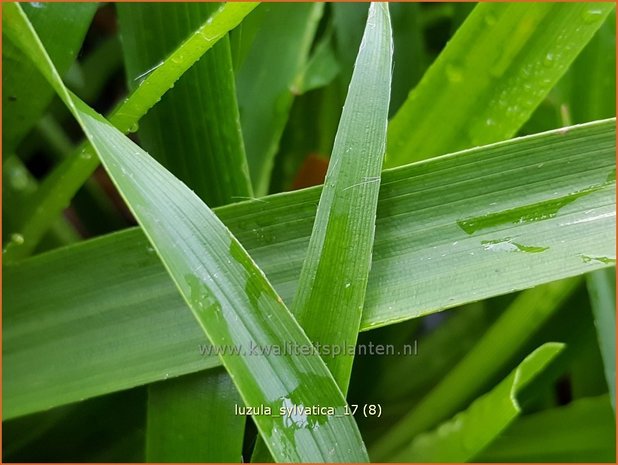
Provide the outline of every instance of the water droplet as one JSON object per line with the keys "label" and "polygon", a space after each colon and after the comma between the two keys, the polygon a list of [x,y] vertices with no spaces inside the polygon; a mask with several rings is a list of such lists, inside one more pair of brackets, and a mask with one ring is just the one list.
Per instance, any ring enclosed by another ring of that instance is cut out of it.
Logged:
{"label": "water droplet", "polygon": [[84,150],[80,153],[80,157],[83,159],[88,160],[92,158],[92,153],[88,150]]}
{"label": "water droplet", "polygon": [[611,265],[615,265],[616,261],[615,257],[594,256],[590,256],[581,254],[580,255],[581,258],[584,263],[601,263]]}
{"label": "water droplet", "polygon": [[346,282],[345,285],[345,287],[346,289],[350,287],[351,285],[351,283],[350,282]]}
{"label": "water droplet", "polygon": [[582,17],[583,21],[587,24],[592,24],[599,21],[603,18],[603,11],[599,9],[593,8],[592,8],[583,12]]}
{"label": "water droplet", "polygon": [[19,245],[25,244],[24,243],[25,241],[23,235],[22,235],[18,233],[13,233],[11,236],[11,240],[14,244]]}
{"label": "water droplet", "polygon": [[30,5],[35,8],[41,9],[45,7],[44,3],[40,2],[30,2]]}
{"label": "water droplet", "polygon": [[130,133],[134,133],[138,131],[139,129],[139,124],[136,122],[129,127],[128,132]]}
{"label": "water droplet", "polygon": [[492,252],[517,252],[538,253],[546,251],[549,247],[528,246],[513,242],[511,238],[506,238],[502,239],[482,241],[481,240],[481,244],[485,250]]}
{"label": "water droplet", "polygon": [[489,13],[484,16],[484,22],[485,22],[487,26],[492,26],[496,24],[497,20],[496,16],[492,13]]}
{"label": "water droplet", "polygon": [[445,68],[445,73],[448,81],[452,83],[460,83],[463,79],[463,73],[462,69],[458,66],[453,64],[447,64]]}
{"label": "water droplet", "polygon": [[545,57],[543,62],[544,66],[549,67],[550,67],[554,66],[555,62],[555,57],[553,53],[549,52],[548,52]]}
{"label": "water droplet", "polygon": [[180,54],[181,55],[176,55],[172,56],[171,61],[174,63],[179,64],[183,62],[184,60],[184,55]]}

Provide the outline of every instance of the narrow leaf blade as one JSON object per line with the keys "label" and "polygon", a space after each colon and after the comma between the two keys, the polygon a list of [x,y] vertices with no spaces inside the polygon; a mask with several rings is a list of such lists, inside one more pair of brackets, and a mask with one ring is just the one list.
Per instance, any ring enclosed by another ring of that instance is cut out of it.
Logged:
{"label": "narrow leaf blade", "polygon": [[[388,5],[384,3],[372,3],[369,9],[369,16],[338,129],[307,252],[299,280],[299,285],[292,309],[311,340],[328,346],[339,345],[346,351],[356,343],[371,262],[382,162],[384,154],[391,78],[392,38]],[[342,390],[346,393],[354,357],[346,354],[325,359],[326,363]]]}
{"label": "narrow leaf blade", "polygon": [[518,395],[551,361],[562,349],[565,345],[557,343],[547,343],[540,347],[523,360],[519,366],[506,378],[488,393],[475,400],[466,410],[456,415],[433,431],[417,438],[403,451],[394,458],[395,461],[426,462],[465,462],[470,461],[514,421],[521,411],[518,401]]}

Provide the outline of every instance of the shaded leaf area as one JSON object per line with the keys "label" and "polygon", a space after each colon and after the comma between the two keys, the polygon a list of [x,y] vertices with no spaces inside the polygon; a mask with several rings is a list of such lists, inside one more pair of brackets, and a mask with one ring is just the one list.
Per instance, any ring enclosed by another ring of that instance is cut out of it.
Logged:
{"label": "shaded leaf area", "polygon": [[557,343],[547,343],[533,352],[507,377],[489,392],[478,398],[464,411],[459,413],[433,431],[421,435],[392,459],[397,462],[407,461],[412,462],[463,462],[470,461],[513,422],[521,412],[521,396],[525,394],[526,389],[559,352],[565,346]]}
{"label": "shaded leaf area", "polygon": [[[139,121],[195,62],[221,38],[242,21],[257,5],[256,3],[230,3],[223,6],[182,43],[163,63],[150,73],[132,93],[112,111],[109,118],[112,125],[124,133],[130,132]],[[24,218],[12,233],[12,238],[3,251],[3,258],[5,262],[22,259],[33,251],[43,235],[64,209],[76,193],[99,165],[99,159],[88,143],[83,143],[47,176],[41,186],[24,207]],[[15,42],[17,38],[10,33],[2,35],[9,42]],[[28,57],[22,55],[22,60],[28,61]],[[6,16],[2,18],[4,24]],[[4,31],[9,31],[5,26]]]}
{"label": "shaded leaf area", "polygon": [[253,26],[251,41],[244,40],[244,53],[239,63],[236,77],[242,129],[247,153],[248,163],[254,191],[257,196],[267,195],[275,156],[287,120],[294,96],[293,85],[306,64],[318,23],[322,15],[324,5],[320,3],[307,3],[289,4],[263,4]]}
{"label": "shaded leaf area", "polygon": [[[38,67],[79,122],[110,176],[155,249],[202,329],[211,341],[238,347],[284,347],[287,343],[310,348],[311,343],[291,315],[264,275],[237,240],[206,205],[188,188],[106,120],[67,90],[24,14],[16,3],[6,7],[5,27],[12,38]],[[305,405],[329,406],[338,413],[302,414],[301,418],[290,414],[277,416],[254,414],[254,420],[274,458],[279,461],[323,461],[366,460],[366,451],[353,417],[341,414],[346,401],[317,352],[295,352],[276,358],[260,355],[253,357],[249,354],[220,354],[221,359],[247,405],[257,409],[301,408]]]}
{"label": "shaded leaf area", "polygon": [[[2,112],[10,117],[3,119],[2,138],[2,147],[5,154],[15,150],[20,142],[34,126],[54,97],[53,90],[31,62],[21,60],[21,55],[11,42],[4,42],[2,49],[2,67],[11,71],[2,74]],[[59,72],[65,75],[76,58],[98,4],[93,2],[74,5],[64,3],[37,3],[24,3],[23,8]]]}
{"label": "shaded leaf area", "polygon": [[591,301],[592,310],[597,331],[598,343],[604,363],[606,381],[609,389],[611,403],[615,410],[616,372],[616,275],[615,268],[611,269],[599,270],[591,273],[586,276],[586,280]]}
{"label": "shaded leaf area", "polygon": [[148,396],[148,412],[147,421],[146,460],[150,462],[218,462],[239,463],[243,460],[241,454],[245,421],[244,416],[233,414],[237,405],[242,406],[242,402],[231,379],[221,367],[207,372],[194,374],[150,385]]}
{"label": "shaded leaf area", "polygon": [[[225,36],[179,79],[174,86],[140,122],[138,134],[141,146],[178,177],[211,207],[226,204],[250,197],[252,193],[239,119],[229,39]],[[149,4],[126,3],[117,5],[129,88],[134,91],[141,83],[140,75],[153,69],[169,55],[191,31],[195,30],[218,9],[217,3]]]}
{"label": "shaded leaf area", "polygon": [[615,418],[609,397],[606,395],[597,397],[580,399],[567,406],[551,409],[519,418],[488,446],[475,460],[481,462],[529,462],[533,461],[554,462],[606,462],[611,463],[615,461]]}
{"label": "shaded leaf area", "polygon": [[146,416],[146,390],[142,387],[87,400],[78,404],[65,406],[10,421],[3,421],[3,462],[83,462],[87,460],[108,462],[117,461],[139,462],[144,460],[144,424]]}
{"label": "shaded leaf area", "polygon": [[[424,431],[431,429],[470,403],[512,360],[521,350],[531,336],[535,334],[572,294],[579,282],[578,278],[555,282],[529,290],[518,295],[491,327],[487,329],[477,342],[460,360],[422,399],[418,404],[398,421],[377,441],[371,450],[372,458],[379,461],[389,459],[399,454],[411,440]],[[475,434],[471,431],[466,431],[466,427],[462,427],[462,434]],[[450,458],[454,460],[468,460],[465,458]]]}
{"label": "shaded leaf area", "polygon": [[[606,232],[615,226],[614,178],[615,122],[610,120],[502,143],[385,172],[379,202],[375,246],[361,330],[378,326],[612,265],[616,239]],[[141,384],[218,365],[216,355],[202,356],[199,344],[207,344],[152,249],[139,230],[132,229],[45,254],[5,269],[4,360],[7,374],[4,387],[5,413],[7,418]],[[216,209],[217,214],[261,266],[285,302],[293,297],[321,189],[314,188]],[[472,218],[488,227],[468,235],[458,222]],[[516,246],[550,248],[534,254]],[[33,289],[29,284],[33,278],[39,284]],[[82,354],[75,347],[88,348]]]}
{"label": "shaded leaf area", "polygon": [[[225,36],[179,79],[179,81],[140,122],[138,134],[141,145],[210,206],[222,205],[251,197],[252,192],[240,126],[229,39]],[[232,381],[224,371],[218,370],[150,385],[148,391],[148,410],[146,459],[151,462],[242,462],[242,443],[246,416],[233,414],[236,405],[244,405]],[[148,71],[153,69],[191,33],[216,12],[219,5],[214,3],[171,4],[117,4],[129,89],[135,89]]]}

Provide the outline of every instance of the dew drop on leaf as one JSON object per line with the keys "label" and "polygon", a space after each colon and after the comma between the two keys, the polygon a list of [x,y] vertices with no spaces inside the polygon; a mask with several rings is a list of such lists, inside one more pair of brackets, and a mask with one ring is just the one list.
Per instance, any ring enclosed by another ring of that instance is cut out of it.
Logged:
{"label": "dew drop on leaf", "polygon": [[496,24],[497,20],[496,16],[492,13],[489,13],[484,16],[484,20],[487,26],[491,26],[490,27]]}
{"label": "dew drop on leaf", "polygon": [[448,81],[452,83],[460,83],[463,79],[463,72],[459,66],[452,64],[447,64],[445,69],[445,73]]}
{"label": "dew drop on leaf", "polygon": [[25,241],[23,236],[21,234],[17,233],[13,233],[11,236],[11,240],[14,244],[19,245],[23,245]]}
{"label": "dew drop on leaf", "polygon": [[592,8],[583,12],[582,17],[583,21],[587,24],[592,24],[602,19],[603,17],[603,11],[599,9],[593,8]]}

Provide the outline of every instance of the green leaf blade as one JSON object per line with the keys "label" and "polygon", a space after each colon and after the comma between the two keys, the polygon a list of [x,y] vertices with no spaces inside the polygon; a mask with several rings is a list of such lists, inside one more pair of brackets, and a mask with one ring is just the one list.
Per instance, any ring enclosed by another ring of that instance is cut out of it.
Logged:
{"label": "green leaf blade", "polygon": [[[299,285],[292,309],[311,340],[330,346],[338,345],[346,351],[356,343],[371,262],[381,169],[385,145],[391,74],[392,52],[392,38],[388,5],[371,3],[367,24],[338,130],[305,261],[301,273]],[[344,392],[347,388],[353,360],[351,355],[326,358],[326,364]]]}
{"label": "green leaf blade", "polygon": [[[11,116],[4,120],[2,135],[4,153],[13,151],[36,122],[53,98],[53,90],[30,62],[19,59],[14,50],[14,45],[9,41],[4,41],[2,57],[4,72],[2,78],[3,86],[2,101],[3,113]],[[61,74],[66,73],[77,55],[98,5],[93,2],[71,5],[64,3],[25,3],[23,7],[46,48],[51,58]]]}
{"label": "green leaf blade", "polygon": [[[199,197],[212,207],[251,197],[252,193],[239,119],[229,39],[223,36],[194,66],[187,70],[171,90],[166,93],[158,104],[141,119],[138,132],[142,146],[159,161],[197,193]],[[159,63],[185,38],[217,11],[217,4],[118,4],[118,9],[129,88],[133,90],[141,83],[135,77]]]}
{"label": "green leaf blade", "polygon": [[[222,361],[230,373],[247,405],[257,408],[264,406],[276,412],[282,407],[309,405],[331,406],[339,410],[344,409],[345,401],[317,355],[280,357],[252,356],[246,351],[254,347],[266,348],[283,347],[290,342],[307,348],[312,344],[294,321],[279,297],[241,245],[210,210],[206,209],[197,196],[169,173],[156,164],[141,150],[108,123],[88,113],[88,109],[81,107],[86,129],[92,131],[91,139],[108,171],[131,206],[135,215],[203,329],[214,344],[223,347],[239,347],[244,349],[243,355],[221,355]],[[255,420],[274,457],[279,460],[306,461],[347,459],[363,460],[365,456],[358,430],[350,417],[307,416],[295,429],[285,424],[287,418],[255,415]],[[330,446],[338,441],[349,446],[341,449]],[[160,186],[166,186],[166,193],[161,193]],[[297,440],[303,443],[303,447],[297,447]]]}
{"label": "green leaf blade", "polygon": [[[237,72],[237,87],[241,121],[251,178],[255,195],[259,197],[267,194],[275,156],[294,97],[293,85],[307,60],[310,47],[324,8],[323,3],[273,4],[266,3],[261,6],[263,16],[258,30],[253,38],[251,46]],[[277,72],[271,73],[274,68]]]}
{"label": "green leaf blade", "polygon": [[596,327],[599,347],[602,357],[605,370],[605,375],[612,405],[615,410],[616,370],[616,278],[615,268],[610,268],[589,273],[586,277],[586,281],[590,297],[591,305]]}
{"label": "green leaf blade", "polygon": [[541,460],[545,462],[602,462],[611,463],[615,461],[615,418],[610,399],[606,396],[578,399],[566,406],[546,410],[520,418],[482,452],[476,459],[481,462],[531,462]]}
{"label": "green leaf blade", "polygon": [[[390,167],[470,147],[493,143],[513,136],[555,84],[614,7],[607,3],[528,3],[524,4],[480,3],[473,11],[391,121],[385,166]],[[496,43],[507,44],[506,48],[496,47]]]}
{"label": "green leaf blade", "polygon": [[395,461],[426,462],[465,462],[470,461],[514,421],[521,411],[518,399],[520,393],[558,354],[565,345],[557,343],[546,343],[526,357],[516,369],[490,392],[477,399],[469,408],[455,416],[432,432],[420,436],[403,451],[394,458]]}
{"label": "green leaf blade", "polygon": [[196,462],[215,463],[219,462],[238,463],[242,461],[242,445],[245,422],[245,416],[234,415],[235,407],[243,404],[228,374],[222,369],[216,369],[154,384],[149,386],[146,449],[146,462]]}

